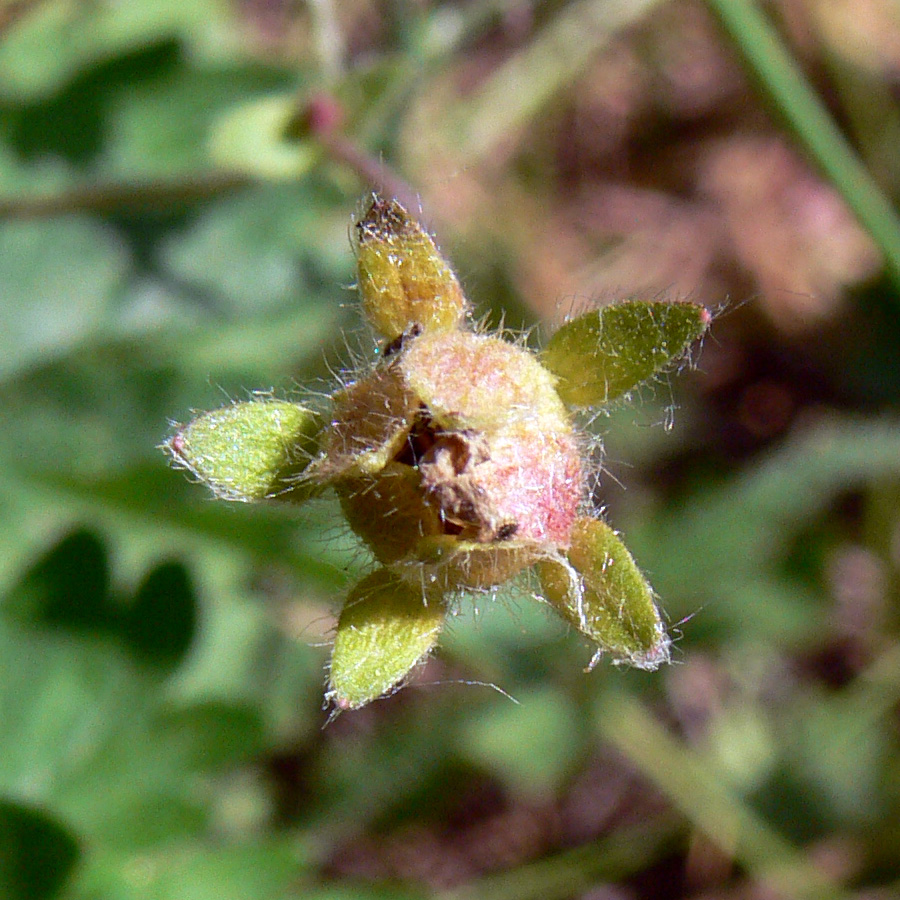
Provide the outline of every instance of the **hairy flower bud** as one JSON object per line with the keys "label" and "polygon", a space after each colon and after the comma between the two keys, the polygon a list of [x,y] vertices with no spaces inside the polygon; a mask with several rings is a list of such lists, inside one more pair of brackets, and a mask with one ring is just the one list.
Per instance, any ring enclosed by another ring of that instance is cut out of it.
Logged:
{"label": "hairy flower bud", "polygon": [[356,242],[358,283],[364,314],[373,327],[389,340],[395,339],[417,326],[426,331],[445,331],[459,327],[465,318],[468,306],[455,275],[425,230],[396,202],[376,195],[357,225]]}
{"label": "hairy flower bud", "polygon": [[352,588],[338,620],[327,695],[337,710],[356,708],[395,689],[435,645],[452,599],[462,591],[494,589],[527,568],[536,566],[546,601],[585,636],[616,661],[651,670],[669,659],[669,643],[651,588],[620,539],[591,506],[592,463],[577,432],[572,411],[612,403],[681,357],[709,324],[708,312],[696,304],[631,301],[588,312],[564,324],[539,356],[519,344],[467,328],[468,306],[453,272],[428,235],[398,203],[375,196],[357,226],[358,281],[364,316],[385,341],[371,368],[345,380],[332,396],[330,415],[312,439],[318,420],[306,408],[276,400],[241,404],[198,417],[165,444],[171,455],[226,499],[300,498],[324,487],[334,488],[349,526],[368,547],[380,567]]}

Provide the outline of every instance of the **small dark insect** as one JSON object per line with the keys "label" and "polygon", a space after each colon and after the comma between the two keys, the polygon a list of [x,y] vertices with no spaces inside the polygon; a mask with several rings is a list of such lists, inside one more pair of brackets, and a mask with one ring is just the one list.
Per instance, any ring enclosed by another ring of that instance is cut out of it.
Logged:
{"label": "small dark insect", "polygon": [[423,327],[417,323],[386,344],[382,352],[383,357],[386,358],[395,354],[400,351],[408,340],[418,336],[423,332]]}
{"label": "small dark insect", "polygon": [[517,523],[510,522],[504,524],[497,530],[495,538],[498,541],[503,541],[511,539],[516,533],[519,527]]}

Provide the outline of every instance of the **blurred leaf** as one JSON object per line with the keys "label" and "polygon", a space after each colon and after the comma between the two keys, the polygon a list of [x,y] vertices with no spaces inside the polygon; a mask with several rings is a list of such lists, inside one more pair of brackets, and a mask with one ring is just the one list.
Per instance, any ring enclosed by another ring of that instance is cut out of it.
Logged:
{"label": "blurred leaf", "polygon": [[108,635],[121,641],[141,659],[165,667],[174,667],[186,653],[196,629],[196,600],[187,571],[181,562],[168,562],[158,565],[147,574],[134,600],[120,600],[112,595],[106,547],[94,533],[80,528],[64,537],[41,559],[28,570],[0,606],[3,612],[33,627],[49,626]]}
{"label": "blurred leaf", "polygon": [[[163,177],[209,170],[211,134],[220,117],[230,113],[234,105],[253,95],[289,86],[290,81],[285,75],[264,69],[242,68],[199,69],[183,64],[146,84],[135,84],[118,98],[109,114],[113,127],[105,148],[105,160],[110,172],[122,177],[140,178]],[[232,165],[225,165],[227,171],[240,171]]]}
{"label": "blurred leaf", "polygon": [[0,894],[7,900],[48,900],[54,896],[68,877],[79,856],[79,846],[72,834],[57,821],[45,813],[23,805],[6,801],[0,798]]}
{"label": "blurred leaf", "polygon": [[[72,78],[45,96],[31,97],[9,97],[6,103],[0,100],[0,133],[4,133],[22,158],[45,165],[56,157],[65,160],[72,168],[69,181],[99,159],[110,135],[108,120],[109,107],[121,93],[170,71],[177,63],[178,49],[173,41],[136,47],[120,56],[100,61],[74,74]],[[21,197],[29,181],[11,187]]]}
{"label": "blurred leaf", "polygon": [[[252,312],[290,304],[311,305],[308,297],[309,287],[304,281],[305,250],[318,248],[320,234],[334,236],[334,225],[330,216],[323,217],[315,207],[309,207],[307,197],[292,184],[251,190],[219,200],[204,211],[186,232],[174,236],[163,245],[161,256],[165,267],[178,277],[223,299],[245,318]],[[337,308],[341,292],[330,282],[328,290]],[[347,251],[345,272],[349,274],[351,259]]]}
{"label": "blurred leaf", "polygon": [[156,720],[157,736],[161,744],[168,742],[179,766],[188,772],[216,771],[241,763],[261,751],[264,737],[258,713],[248,708],[216,701],[209,701],[186,708],[163,711]]}
{"label": "blurred leaf", "polygon": [[771,453],[754,467],[729,482],[696,493],[685,503],[648,513],[626,527],[631,547],[653,577],[654,585],[671,613],[676,599],[688,613],[704,606],[698,624],[709,618],[727,622],[736,634],[766,635],[777,641],[791,641],[822,625],[821,600],[784,576],[780,567],[798,530],[824,509],[838,493],[900,473],[900,429],[894,421],[831,418],[797,431],[783,447]]}
{"label": "blurred leaf", "polygon": [[105,546],[94,533],[81,528],[63,538],[25,573],[19,584],[11,590],[0,608],[20,620],[35,624],[77,627],[86,630],[108,627],[115,613],[110,604],[110,575]]}
{"label": "blurred leaf", "polygon": [[517,692],[514,703],[504,698],[488,705],[464,723],[459,738],[461,752],[472,761],[487,768],[519,793],[526,795],[549,795],[558,790],[581,762],[583,738],[571,699],[562,691],[547,687]]}
{"label": "blurred leaf", "polygon": [[891,723],[900,693],[900,642],[889,645],[851,682],[834,693],[818,689],[805,692],[784,714],[781,721],[783,766],[821,806],[836,828],[852,823],[854,827],[869,829],[890,812],[890,790],[885,783],[892,778],[892,766],[897,757],[897,733],[892,727],[884,727]]}
{"label": "blurred leaf", "polygon": [[57,89],[85,66],[129,49],[186,32],[201,25],[209,25],[217,19],[221,6],[214,0],[204,0],[187,4],[172,0],[150,0],[140,3],[84,5],[74,0],[48,0],[35,6],[0,42],[0,82],[7,97],[33,97],[47,94]]}
{"label": "blurred leaf", "polygon": [[[77,823],[80,835],[95,845],[126,848],[143,847],[174,836],[190,834],[210,819],[210,777],[223,766],[256,752],[261,734],[257,715],[223,706],[181,711],[179,725],[165,728],[169,715],[158,678],[137,669],[112,646],[95,638],[77,639],[62,633],[45,634],[0,626],[0,795],[52,810],[68,822]],[[225,750],[220,741],[227,732],[232,750]]]}
{"label": "blurred leaf", "polygon": [[821,694],[813,694],[791,710],[790,722],[784,722],[785,732],[782,743],[785,768],[810,794],[834,822],[853,822],[863,827],[879,818],[884,811],[885,799],[882,794],[884,765],[896,751],[896,745],[880,720],[870,724],[857,715],[849,715],[846,706]]}
{"label": "blurred leaf", "polygon": [[322,149],[308,137],[290,138],[289,131],[298,113],[298,96],[291,94],[265,97],[244,103],[228,111],[216,124],[211,140],[211,154],[214,161],[224,168],[270,179],[297,179],[306,174],[322,155]]}
{"label": "blurred leaf", "polygon": [[197,496],[197,489],[169,470],[161,462],[157,465],[138,466],[105,479],[93,479],[47,472],[27,473],[35,488],[48,492],[68,511],[80,509],[110,526],[126,524],[129,533],[154,532],[158,541],[165,534],[178,537],[183,546],[195,548],[213,543],[233,554],[238,551],[251,560],[276,563],[327,586],[343,585],[341,569],[350,565],[354,555],[358,556],[358,542],[335,535],[324,541],[338,514],[327,502],[299,512],[287,505],[268,504],[263,506],[213,504]]}
{"label": "blurred leaf", "polygon": [[64,900],[96,900],[99,896],[111,900],[222,900],[226,898],[249,898],[253,900],[284,900],[291,897],[312,896],[305,892],[295,894],[290,887],[300,879],[304,866],[304,852],[295,839],[270,839],[237,843],[224,841],[210,843],[188,840],[176,845],[170,843],[134,856],[96,854],[79,873],[79,877],[64,896]]}
{"label": "blurred leaf", "polygon": [[383,887],[362,882],[356,885],[351,882],[347,884],[335,884],[304,889],[301,894],[302,900],[424,900],[425,894],[408,888],[398,888],[394,886]]}
{"label": "blurred leaf", "polygon": [[174,668],[182,660],[191,644],[197,628],[197,602],[187,569],[181,562],[165,562],[150,571],[138,589],[135,599],[129,604],[125,613],[124,630],[130,645],[140,658],[167,668]]}
{"label": "blurred leaf", "polygon": [[14,196],[30,192],[35,193],[39,191],[46,193],[68,186],[71,176],[68,166],[61,160],[44,157],[33,164],[24,163],[9,145],[3,142],[2,127],[0,127],[0,190],[5,196],[10,195]]}
{"label": "blurred leaf", "polygon": [[47,222],[0,222],[0,282],[3,286],[5,327],[0,332],[0,377],[33,362],[69,349],[90,335],[102,334],[110,329],[116,291],[125,276],[129,256],[112,231],[88,218],[75,216]]}

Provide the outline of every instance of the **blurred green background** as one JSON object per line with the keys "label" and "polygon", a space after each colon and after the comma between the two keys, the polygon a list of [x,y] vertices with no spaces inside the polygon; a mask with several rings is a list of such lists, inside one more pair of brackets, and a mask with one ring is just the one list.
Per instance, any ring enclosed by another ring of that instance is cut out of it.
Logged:
{"label": "blurred green background", "polygon": [[[752,3],[615,0],[440,2],[308,0],[2,0],[0,29],[0,897],[12,900],[177,900],[391,898],[888,898],[900,895],[900,615],[900,252],[892,201],[900,190],[900,14],[893,0],[778,0],[761,11]],[[375,183],[417,205],[489,321],[545,334],[571,307],[621,296],[692,296],[718,312],[696,365],[590,426],[605,437],[605,469],[597,497],[653,582],[678,638],[674,665],[652,674],[603,666],[585,675],[591,651],[530,600],[528,586],[463,607],[437,655],[404,691],[324,727],[323,670],[334,609],[367,562],[327,499],[299,512],[214,503],[156,450],[172,422],[259,390],[299,399],[372,344],[357,322],[348,231],[359,200]]]}

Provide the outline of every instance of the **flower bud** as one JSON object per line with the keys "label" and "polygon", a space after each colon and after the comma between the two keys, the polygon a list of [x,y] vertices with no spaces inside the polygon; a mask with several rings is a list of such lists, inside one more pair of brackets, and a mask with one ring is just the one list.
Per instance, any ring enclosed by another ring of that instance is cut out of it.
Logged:
{"label": "flower bud", "polygon": [[591,311],[564,324],[539,356],[517,343],[465,328],[468,306],[455,276],[427,233],[398,203],[374,195],[356,229],[358,283],[364,315],[385,340],[376,364],[332,393],[330,416],[324,427],[313,411],[274,399],[242,403],[198,417],[163,445],[173,458],[224,499],[253,500],[277,497],[297,501],[328,485],[337,493],[346,521],[381,566],[352,589],[339,617],[326,698],[338,710],[355,709],[395,689],[436,644],[450,603],[461,591],[491,591],[535,565],[548,603],[599,647],[592,664],[605,652],[617,662],[652,670],[668,660],[670,644],[650,587],[622,542],[609,526],[588,514],[592,458],[584,454],[572,410],[610,404],[678,360],[709,325],[709,312],[695,304],[630,301]]}
{"label": "flower bud", "polygon": [[520,427],[554,431],[572,432],[569,413],[559,398],[556,387],[557,380],[530,351],[497,337],[460,330],[444,334],[426,334],[409,342],[407,350],[398,361],[413,392],[426,403],[435,421],[443,428],[468,428],[486,432],[511,431]]}
{"label": "flower bud", "polygon": [[468,306],[456,277],[428,234],[397,202],[375,195],[365,214],[358,223],[356,241],[358,285],[365,317],[378,332],[391,341],[416,327],[425,331],[447,331],[458,327],[464,320]]}

